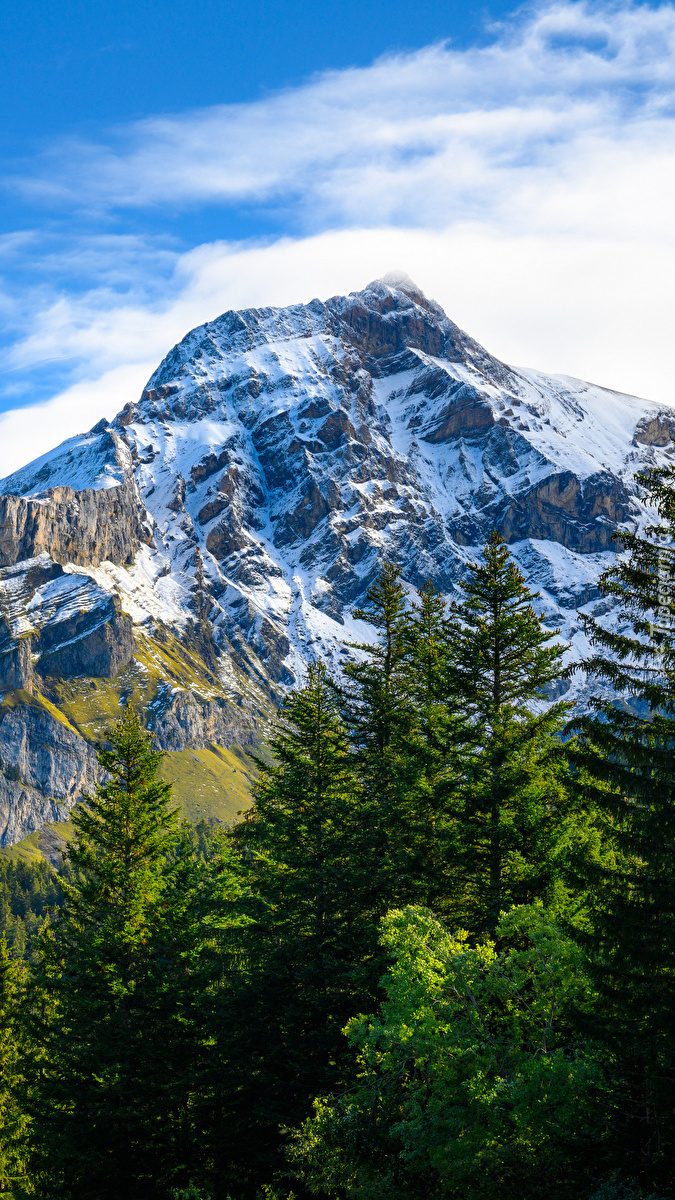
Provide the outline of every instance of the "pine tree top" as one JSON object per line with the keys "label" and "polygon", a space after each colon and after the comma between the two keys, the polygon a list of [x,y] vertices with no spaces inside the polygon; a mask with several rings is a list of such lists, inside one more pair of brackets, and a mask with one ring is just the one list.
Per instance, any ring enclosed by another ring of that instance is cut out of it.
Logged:
{"label": "pine tree top", "polygon": [[115,860],[122,854],[127,867],[164,851],[177,829],[178,810],[171,808],[171,785],[157,778],[163,754],[152,749],[152,737],[143,728],[137,711],[130,705],[116,724],[107,731],[109,746],[99,748],[98,759],[100,765],[107,773],[107,779],[97,786],[94,796],[83,794],[81,803],[72,815],[76,836],[68,850],[69,859],[79,867],[90,867],[103,856]]}
{"label": "pine tree top", "polygon": [[477,708],[490,720],[507,707],[520,711],[530,702],[541,697],[544,688],[562,676],[562,661],[567,646],[552,641],[561,631],[545,629],[532,604],[539,597],[531,592],[500,535],[494,530],[483,550],[479,561],[470,564],[468,576],[460,583],[464,598],[450,603],[449,607],[457,649],[455,658],[459,691],[472,698]]}
{"label": "pine tree top", "polygon": [[[645,487],[648,499],[662,519],[641,532],[622,532],[616,537],[622,544],[625,556],[599,578],[600,590],[616,602],[620,624],[619,629],[608,629],[592,617],[582,616],[583,628],[596,652],[580,665],[592,677],[606,682],[615,693],[643,702],[654,713],[675,715],[675,467],[664,467],[640,474],[636,478]],[[595,707],[608,712],[615,706],[611,697],[595,700]]]}

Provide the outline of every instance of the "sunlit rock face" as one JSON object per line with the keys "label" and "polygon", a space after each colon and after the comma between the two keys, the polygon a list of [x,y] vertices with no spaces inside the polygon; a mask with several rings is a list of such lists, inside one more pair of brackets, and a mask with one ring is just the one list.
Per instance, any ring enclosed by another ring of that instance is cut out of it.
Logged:
{"label": "sunlit rock face", "polygon": [[[376,281],[359,293],[301,305],[230,312],[190,332],[163,360],[138,401],[128,403],[112,423],[104,422],[0,482],[0,690],[35,692],[61,677],[117,678],[133,659],[140,639],[172,635],[190,644],[219,684],[210,692],[190,679],[159,691],[152,718],[157,738],[170,748],[256,738],[261,730],[244,681],[274,703],[317,655],[339,669],[347,642],[368,633],[351,615],[386,559],[397,563],[411,586],[429,580],[448,594],[493,528],[500,530],[539,598],[537,602],[551,628],[559,628],[577,657],[585,652],[576,609],[613,616],[597,589],[598,574],[614,560],[614,534],[646,520],[634,473],[672,458],[675,415],[646,401],[580,381],[505,365],[463,332],[404,275]],[[582,696],[582,680],[569,685],[569,698]]]}
{"label": "sunlit rock face", "polygon": [[51,456],[47,455],[2,483],[3,491],[0,495],[0,569],[47,552],[56,562],[92,565],[108,560],[119,564],[132,560],[141,542],[149,538],[144,510],[134,486],[128,449],[113,430],[99,427],[86,437],[70,439]]}
{"label": "sunlit rock face", "polygon": [[95,749],[62,719],[39,704],[20,702],[7,706],[0,721],[0,845],[10,846],[46,823],[64,819],[83,791],[90,791],[101,777]]}

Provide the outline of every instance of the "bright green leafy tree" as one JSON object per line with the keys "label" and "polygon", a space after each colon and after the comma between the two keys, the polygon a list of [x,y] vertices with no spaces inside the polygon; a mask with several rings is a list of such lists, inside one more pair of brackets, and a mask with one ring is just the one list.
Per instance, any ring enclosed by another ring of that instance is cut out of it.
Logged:
{"label": "bright green leafy tree", "polygon": [[[378,1015],[353,1018],[345,1032],[359,1054],[359,1069],[353,1087],[338,1097],[317,1101],[315,1116],[305,1123],[291,1151],[303,1182],[313,1194],[366,1200],[425,1200],[444,1196],[464,1200],[492,1200],[496,1195],[574,1200],[590,1193],[602,1127],[594,1117],[595,1096],[602,1079],[594,1057],[574,1034],[569,1010],[589,1006],[591,991],[580,950],[553,925],[541,905],[515,907],[498,924],[497,937],[471,949],[466,933],[452,934],[427,910],[414,907],[390,913],[383,924],[383,942],[394,961],[385,978],[386,1001]],[[595,1142],[589,1165],[589,1144]]]}

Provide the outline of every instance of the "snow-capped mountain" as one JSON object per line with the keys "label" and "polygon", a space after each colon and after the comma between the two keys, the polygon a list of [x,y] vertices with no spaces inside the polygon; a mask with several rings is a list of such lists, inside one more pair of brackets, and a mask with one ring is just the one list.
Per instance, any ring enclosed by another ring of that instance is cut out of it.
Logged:
{"label": "snow-capped mountain", "polygon": [[[0,482],[0,691],[45,696],[85,739],[89,733],[58,694],[66,679],[122,678],[148,654],[156,664],[154,691],[144,693],[158,741],[170,750],[214,740],[255,741],[270,703],[302,673],[308,658],[321,655],[338,669],[347,641],[367,630],[350,615],[386,558],[398,563],[411,586],[429,578],[446,593],[494,526],[501,531],[551,622],[581,655],[584,647],[576,610],[604,611],[595,582],[615,553],[611,533],[639,522],[645,515],[634,480],[636,470],[671,458],[675,411],[581,381],[506,366],[460,330],[404,276],[390,276],[348,296],[296,306],[230,312],[190,332],[163,360],[138,401]],[[193,679],[185,665],[167,682],[167,636],[203,665]],[[2,733],[7,718],[0,719],[0,761],[7,763]],[[220,725],[207,715],[219,703]],[[76,784],[63,802],[76,799]]]}

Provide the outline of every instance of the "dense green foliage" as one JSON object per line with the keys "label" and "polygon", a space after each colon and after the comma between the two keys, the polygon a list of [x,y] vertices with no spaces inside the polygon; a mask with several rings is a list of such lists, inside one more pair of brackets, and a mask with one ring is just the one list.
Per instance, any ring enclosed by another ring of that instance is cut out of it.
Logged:
{"label": "dense green foliage", "polygon": [[591,619],[585,623],[596,652],[586,667],[597,680],[610,683],[627,702],[623,706],[598,696],[593,711],[576,722],[583,736],[578,762],[585,775],[587,798],[601,813],[603,842],[611,854],[604,864],[588,861],[586,871],[593,907],[589,951],[599,997],[595,1011],[594,1034],[605,1045],[615,1082],[613,1093],[615,1135],[622,1155],[637,1172],[647,1160],[657,1180],[675,1159],[675,607],[675,513],[674,470],[657,470],[642,478],[662,520],[645,535],[622,534],[629,556],[604,576],[603,589],[616,600],[622,620],[622,632],[610,632]]}
{"label": "dense green foliage", "polygon": [[[237,1139],[222,1135],[243,1173],[256,1161],[263,1176],[274,1162],[280,1126],[299,1121],[306,1112],[308,1096],[341,1083],[346,1046],[340,1030],[357,1007],[374,1001],[378,972],[371,967],[374,919],[367,909],[370,887],[367,861],[358,850],[358,801],[353,764],[337,708],[336,695],[322,666],[311,667],[306,687],[290,696],[272,742],[273,766],[260,763],[260,777],[254,790],[255,806],[234,832],[233,841],[245,866],[249,892],[242,906],[250,922],[245,931],[245,970],[240,971],[237,993],[229,1000],[223,1038],[231,1043],[233,1026],[237,1030],[236,1045],[223,1050],[231,1060],[230,1090],[238,1099],[228,1113],[228,1127],[237,1129]],[[250,1112],[258,1113],[257,1124],[251,1125]],[[235,1170],[231,1187],[241,1183]]]}
{"label": "dense green foliage", "polygon": [[33,861],[13,861],[7,858],[0,858],[0,925],[12,954],[19,958],[24,956],[44,923],[48,910],[62,903],[62,892],[57,872],[44,858]]}
{"label": "dense green foliage", "polygon": [[560,874],[570,830],[565,754],[559,742],[568,706],[559,703],[543,709],[533,706],[547,687],[561,678],[564,649],[541,624],[532,607],[532,596],[496,533],[486,546],[481,560],[462,583],[463,599],[451,606],[449,663],[460,709],[468,716],[472,738],[456,788],[457,866],[465,898],[460,923],[473,930],[494,933],[502,911],[512,903],[525,903],[551,893]]}
{"label": "dense green foliage", "polygon": [[196,1154],[191,1110],[204,1073],[203,1037],[198,1016],[208,1004],[213,940],[223,923],[222,911],[236,889],[225,854],[207,859],[193,853],[190,836],[179,837],[168,785],[156,779],[161,755],[154,753],[134,711],[130,708],[110,734],[111,745],[99,754],[109,778],[78,809],[73,819],[76,835],[68,850],[74,877],[62,883],[65,902],[40,942],[26,1003],[26,1021],[34,1050],[29,1111],[33,1118],[33,1165],[39,1193],[52,1198],[166,1196],[168,1184],[183,1181]]}
{"label": "dense green foliage", "polygon": [[[139,1171],[151,1178],[153,1117],[147,1110],[155,1063],[151,1048],[157,982],[152,944],[152,920],[166,883],[164,864],[174,817],[169,807],[169,788],[155,779],[158,764],[140,730],[137,716],[130,710],[112,734],[112,746],[101,753],[101,761],[111,776],[79,809],[74,819],[76,834],[68,855],[78,874],[65,887],[65,902],[42,943],[35,974],[35,994],[32,1017],[40,1081],[35,1113],[37,1171],[53,1195],[127,1195]],[[84,1145],[80,1132],[85,1121],[89,1133]],[[139,1161],[139,1153],[147,1159],[145,1169]]]}
{"label": "dense green foliage", "polygon": [[[495,1195],[572,1200],[659,1200],[675,1196],[675,772],[675,622],[651,625],[669,590],[659,533],[626,539],[629,555],[603,582],[625,611],[623,634],[589,622],[591,676],[618,689],[619,702],[603,692],[569,737],[567,705],[548,702],[564,673],[564,648],[537,616],[535,599],[496,533],[448,603],[428,584],[411,600],[394,565],[386,566],[358,613],[373,629],[337,680],[316,664],[279,713],[248,815],[230,832],[181,825],[157,773],[160,758],[131,708],[111,730],[100,756],[108,778],[80,807],[63,871],[2,863],[3,919],[12,950],[0,947],[0,1180],[6,1193],[55,1200],[171,1200],[283,1200],[319,1195],[347,1200],[484,1200]],[[671,538],[675,499],[670,479],[657,473],[648,483]]]}
{"label": "dense green foliage", "polygon": [[26,1171],[30,1140],[30,1123],[24,1104],[25,1094],[23,1075],[26,1045],[20,1017],[19,1001],[24,977],[22,967],[9,953],[4,935],[0,940],[0,1195],[14,1195],[28,1185]]}
{"label": "dense green foliage", "polygon": [[382,939],[393,961],[384,979],[386,998],[378,1017],[353,1017],[345,1032],[360,1054],[356,1086],[345,1095],[318,1103],[315,1117],[306,1123],[294,1149],[313,1192],[375,1200],[407,1200],[454,1196],[485,1200],[496,1195],[578,1196],[580,1182],[575,1142],[602,1133],[593,1101],[603,1085],[598,1063],[575,1032],[570,1017],[572,1007],[589,1007],[592,997],[580,950],[557,930],[540,906],[513,907],[497,926],[496,937],[470,946],[467,932],[452,935],[428,910],[412,907],[390,913],[383,924]]}

